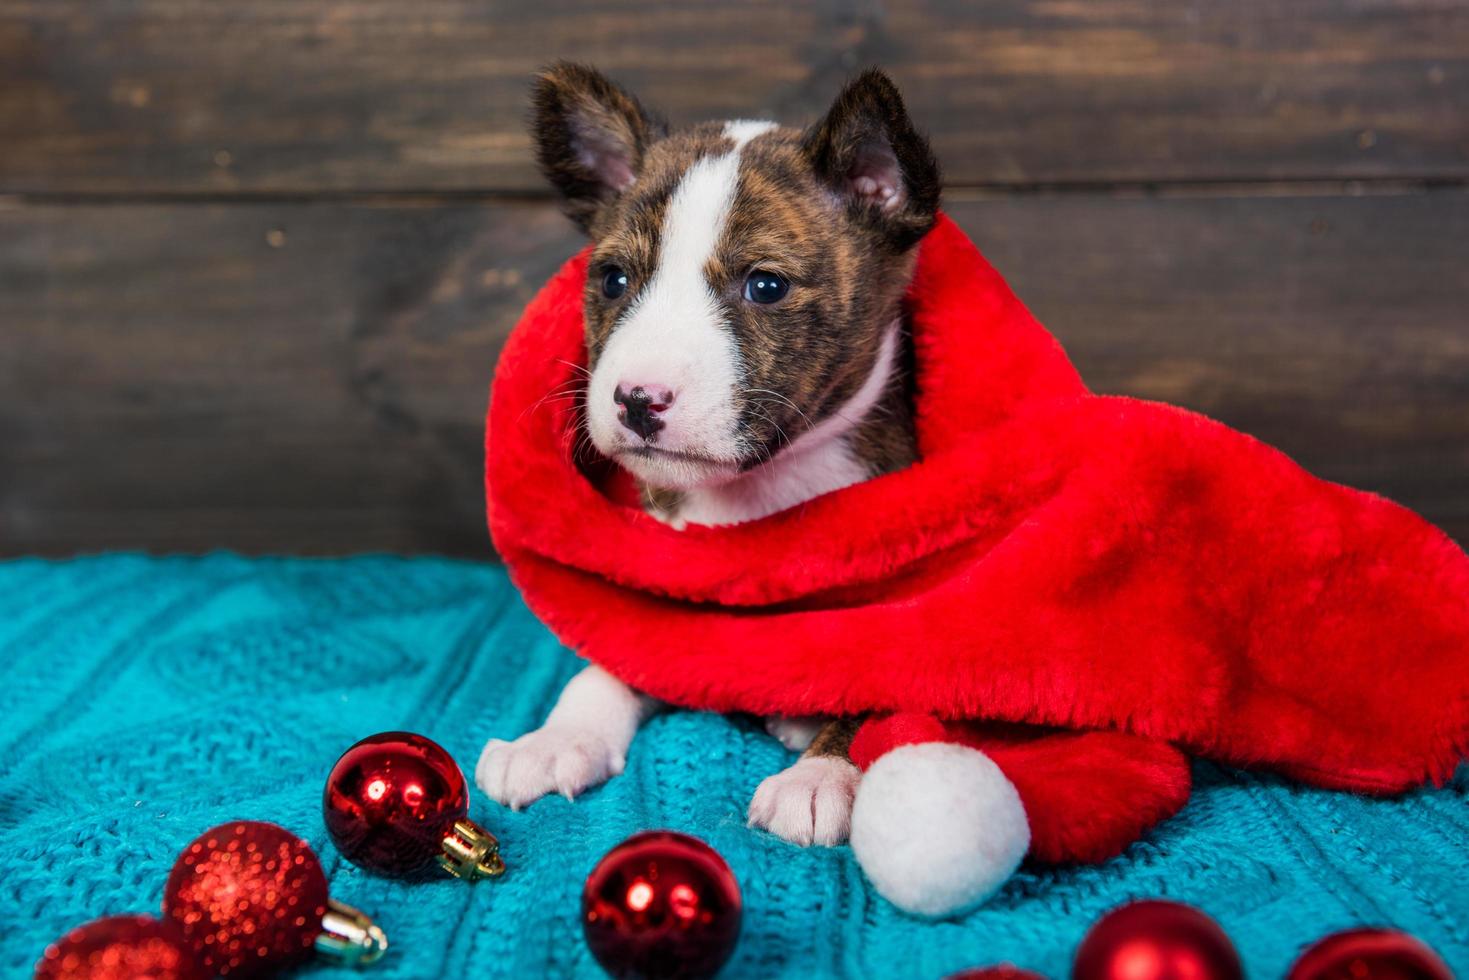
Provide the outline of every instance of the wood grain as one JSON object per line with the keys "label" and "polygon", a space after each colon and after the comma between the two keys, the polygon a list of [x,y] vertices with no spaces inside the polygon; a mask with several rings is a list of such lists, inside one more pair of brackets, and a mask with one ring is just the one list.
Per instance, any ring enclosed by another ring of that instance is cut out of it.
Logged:
{"label": "wood grain", "polygon": [[1353,178],[1463,179],[1469,168],[1469,5],[1455,0],[1034,0],[879,2],[752,0],[506,3],[469,0],[255,0],[227,3],[216,0],[0,0],[0,192],[58,195],[142,193],[156,195],[539,191],[523,129],[525,83],[535,67],[559,56],[594,61],[680,122],[754,114],[802,124],[827,106],[844,77],[869,63],[887,66],[902,85],[921,124],[932,132],[951,185]]}
{"label": "wood grain", "polygon": [[[487,554],[481,495],[481,417],[495,351],[532,291],[578,244],[574,233],[547,205],[529,202],[420,204],[174,203],[0,206],[0,553],[60,553],[122,547],[311,553],[378,550]],[[1445,190],[1417,194],[1272,198],[1252,196],[953,196],[950,209],[1070,351],[1095,389],[1164,399],[1202,410],[1285,448],[1321,475],[1388,493],[1469,540],[1469,288],[1461,247],[1469,238],[1469,192]]]}

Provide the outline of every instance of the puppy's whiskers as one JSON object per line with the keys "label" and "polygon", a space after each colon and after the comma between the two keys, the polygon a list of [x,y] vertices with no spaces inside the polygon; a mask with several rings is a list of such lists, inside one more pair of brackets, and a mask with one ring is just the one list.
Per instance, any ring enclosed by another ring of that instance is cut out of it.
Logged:
{"label": "puppy's whiskers", "polygon": [[[748,402],[751,411],[771,426],[779,438],[787,447],[792,444],[792,440],[781,425],[764,408],[771,403],[765,400],[756,399]],[[773,458],[775,450],[766,449],[766,460]],[[762,440],[760,446],[764,448],[766,441]]]}
{"label": "puppy's whiskers", "polygon": [[575,370],[585,378],[589,379],[592,376],[590,370],[583,366],[562,358],[557,357],[554,362],[562,364]]}
{"label": "puppy's whiskers", "polygon": [[[741,453],[754,449],[757,458],[761,464],[768,462],[774,457],[776,450],[771,448],[768,440],[757,439],[752,427],[747,424],[741,424],[739,435],[742,444]],[[750,402],[751,411],[771,426],[782,441],[788,446],[791,441],[782,427],[758,406],[764,403]]]}
{"label": "puppy's whiskers", "polygon": [[580,380],[572,380],[556,385],[534,403],[526,408],[517,419],[517,424],[524,422],[526,416],[538,410],[545,404],[565,400],[584,399],[586,392],[585,383]]}
{"label": "puppy's whiskers", "polygon": [[807,430],[814,428],[815,423],[810,419],[809,415],[787,396],[777,391],[763,388],[752,388],[746,390],[746,395],[757,394],[766,394],[778,399],[780,403],[790,408],[799,415],[806,426]]}

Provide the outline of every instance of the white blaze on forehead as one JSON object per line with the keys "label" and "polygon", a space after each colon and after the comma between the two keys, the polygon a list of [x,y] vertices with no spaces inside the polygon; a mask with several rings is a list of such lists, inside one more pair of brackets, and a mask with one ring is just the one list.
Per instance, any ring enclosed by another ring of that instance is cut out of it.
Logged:
{"label": "white blaze on forehead", "polygon": [[611,335],[589,385],[589,423],[594,442],[605,452],[622,443],[640,442],[619,426],[613,395],[618,384],[661,386],[674,392],[674,403],[663,417],[666,424],[656,437],[657,447],[707,455],[734,462],[740,453],[734,393],[740,376],[738,350],[717,298],[704,274],[719,241],[738,186],[740,154],[744,144],[775,127],[771,122],[734,121],[726,124],[725,135],[735,143],[731,151],[698,159],[684,174],[668,202],[661,231],[658,267]]}
{"label": "white blaze on forehead", "polygon": [[764,120],[741,120],[726,121],[724,128],[724,135],[735,142],[735,152],[741,150],[746,143],[755,138],[776,128],[776,123]]}

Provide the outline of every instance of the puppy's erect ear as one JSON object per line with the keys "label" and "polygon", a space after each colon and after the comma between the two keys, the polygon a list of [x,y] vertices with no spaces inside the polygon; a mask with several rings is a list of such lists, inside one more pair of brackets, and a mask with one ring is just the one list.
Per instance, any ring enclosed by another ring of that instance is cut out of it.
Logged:
{"label": "puppy's erect ear", "polygon": [[832,188],[858,220],[880,232],[895,248],[902,250],[911,247],[932,227],[938,207],[940,188],[939,170],[926,139],[914,129],[897,88],[883,72],[872,68],[847,85],[822,121],[803,134],[803,148],[818,176]]}
{"label": "puppy's erect ear", "polygon": [[532,127],[538,162],[544,174],[563,196],[565,212],[586,231],[601,205],[634,184],[647,146],[666,132],[662,122],[642,108],[638,100],[592,68],[569,62],[559,62],[540,73],[534,86]]}

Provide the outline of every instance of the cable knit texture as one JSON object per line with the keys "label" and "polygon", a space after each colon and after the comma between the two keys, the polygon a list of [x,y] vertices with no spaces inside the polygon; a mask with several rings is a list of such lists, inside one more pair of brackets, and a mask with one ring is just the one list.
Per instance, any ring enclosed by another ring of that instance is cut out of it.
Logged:
{"label": "cable knit texture", "polygon": [[679,712],[656,718],[634,744],[625,774],[573,804],[553,797],[513,815],[476,793],[471,815],[501,835],[510,870],[504,879],[472,886],[448,879],[412,885],[373,878],[343,863],[327,842],[319,811],[323,779],[340,750],[372,731],[406,727],[436,738],[468,768],[487,737],[517,736],[539,723],[579,663],[525,609],[499,568],[460,562],[372,557],[333,561],[113,556],[58,563],[24,560],[0,564],[0,862],[0,977],[23,977],[48,941],[92,916],[156,910],[176,850],[209,825],[233,818],[270,818],[306,837],[324,859],[336,897],[372,912],[393,941],[388,958],[369,972],[314,970],[301,975],[324,978],[599,976],[575,923],[581,882],[600,854],[637,829],[667,827],[698,834],[725,855],[744,888],[747,921],[726,977],[939,977],[962,967],[1007,960],[1060,978],[1087,925],[1113,904],[1143,895],[1195,903],[1217,918],[1238,943],[1252,977],[1279,977],[1304,943],[1329,931],[1364,924],[1397,926],[1427,940],[1462,976],[1469,973],[1469,776],[1462,771],[1448,787],[1385,800],[1307,789],[1197,763],[1194,796],[1181,813],[1105,864],[1081,868],[1025,866],[987,905],[955,922],[928,923],[905,917],[873,892],[846,848],[801,850],[744,826],[745,808],[758,783],[792,759],[754,720]]}

